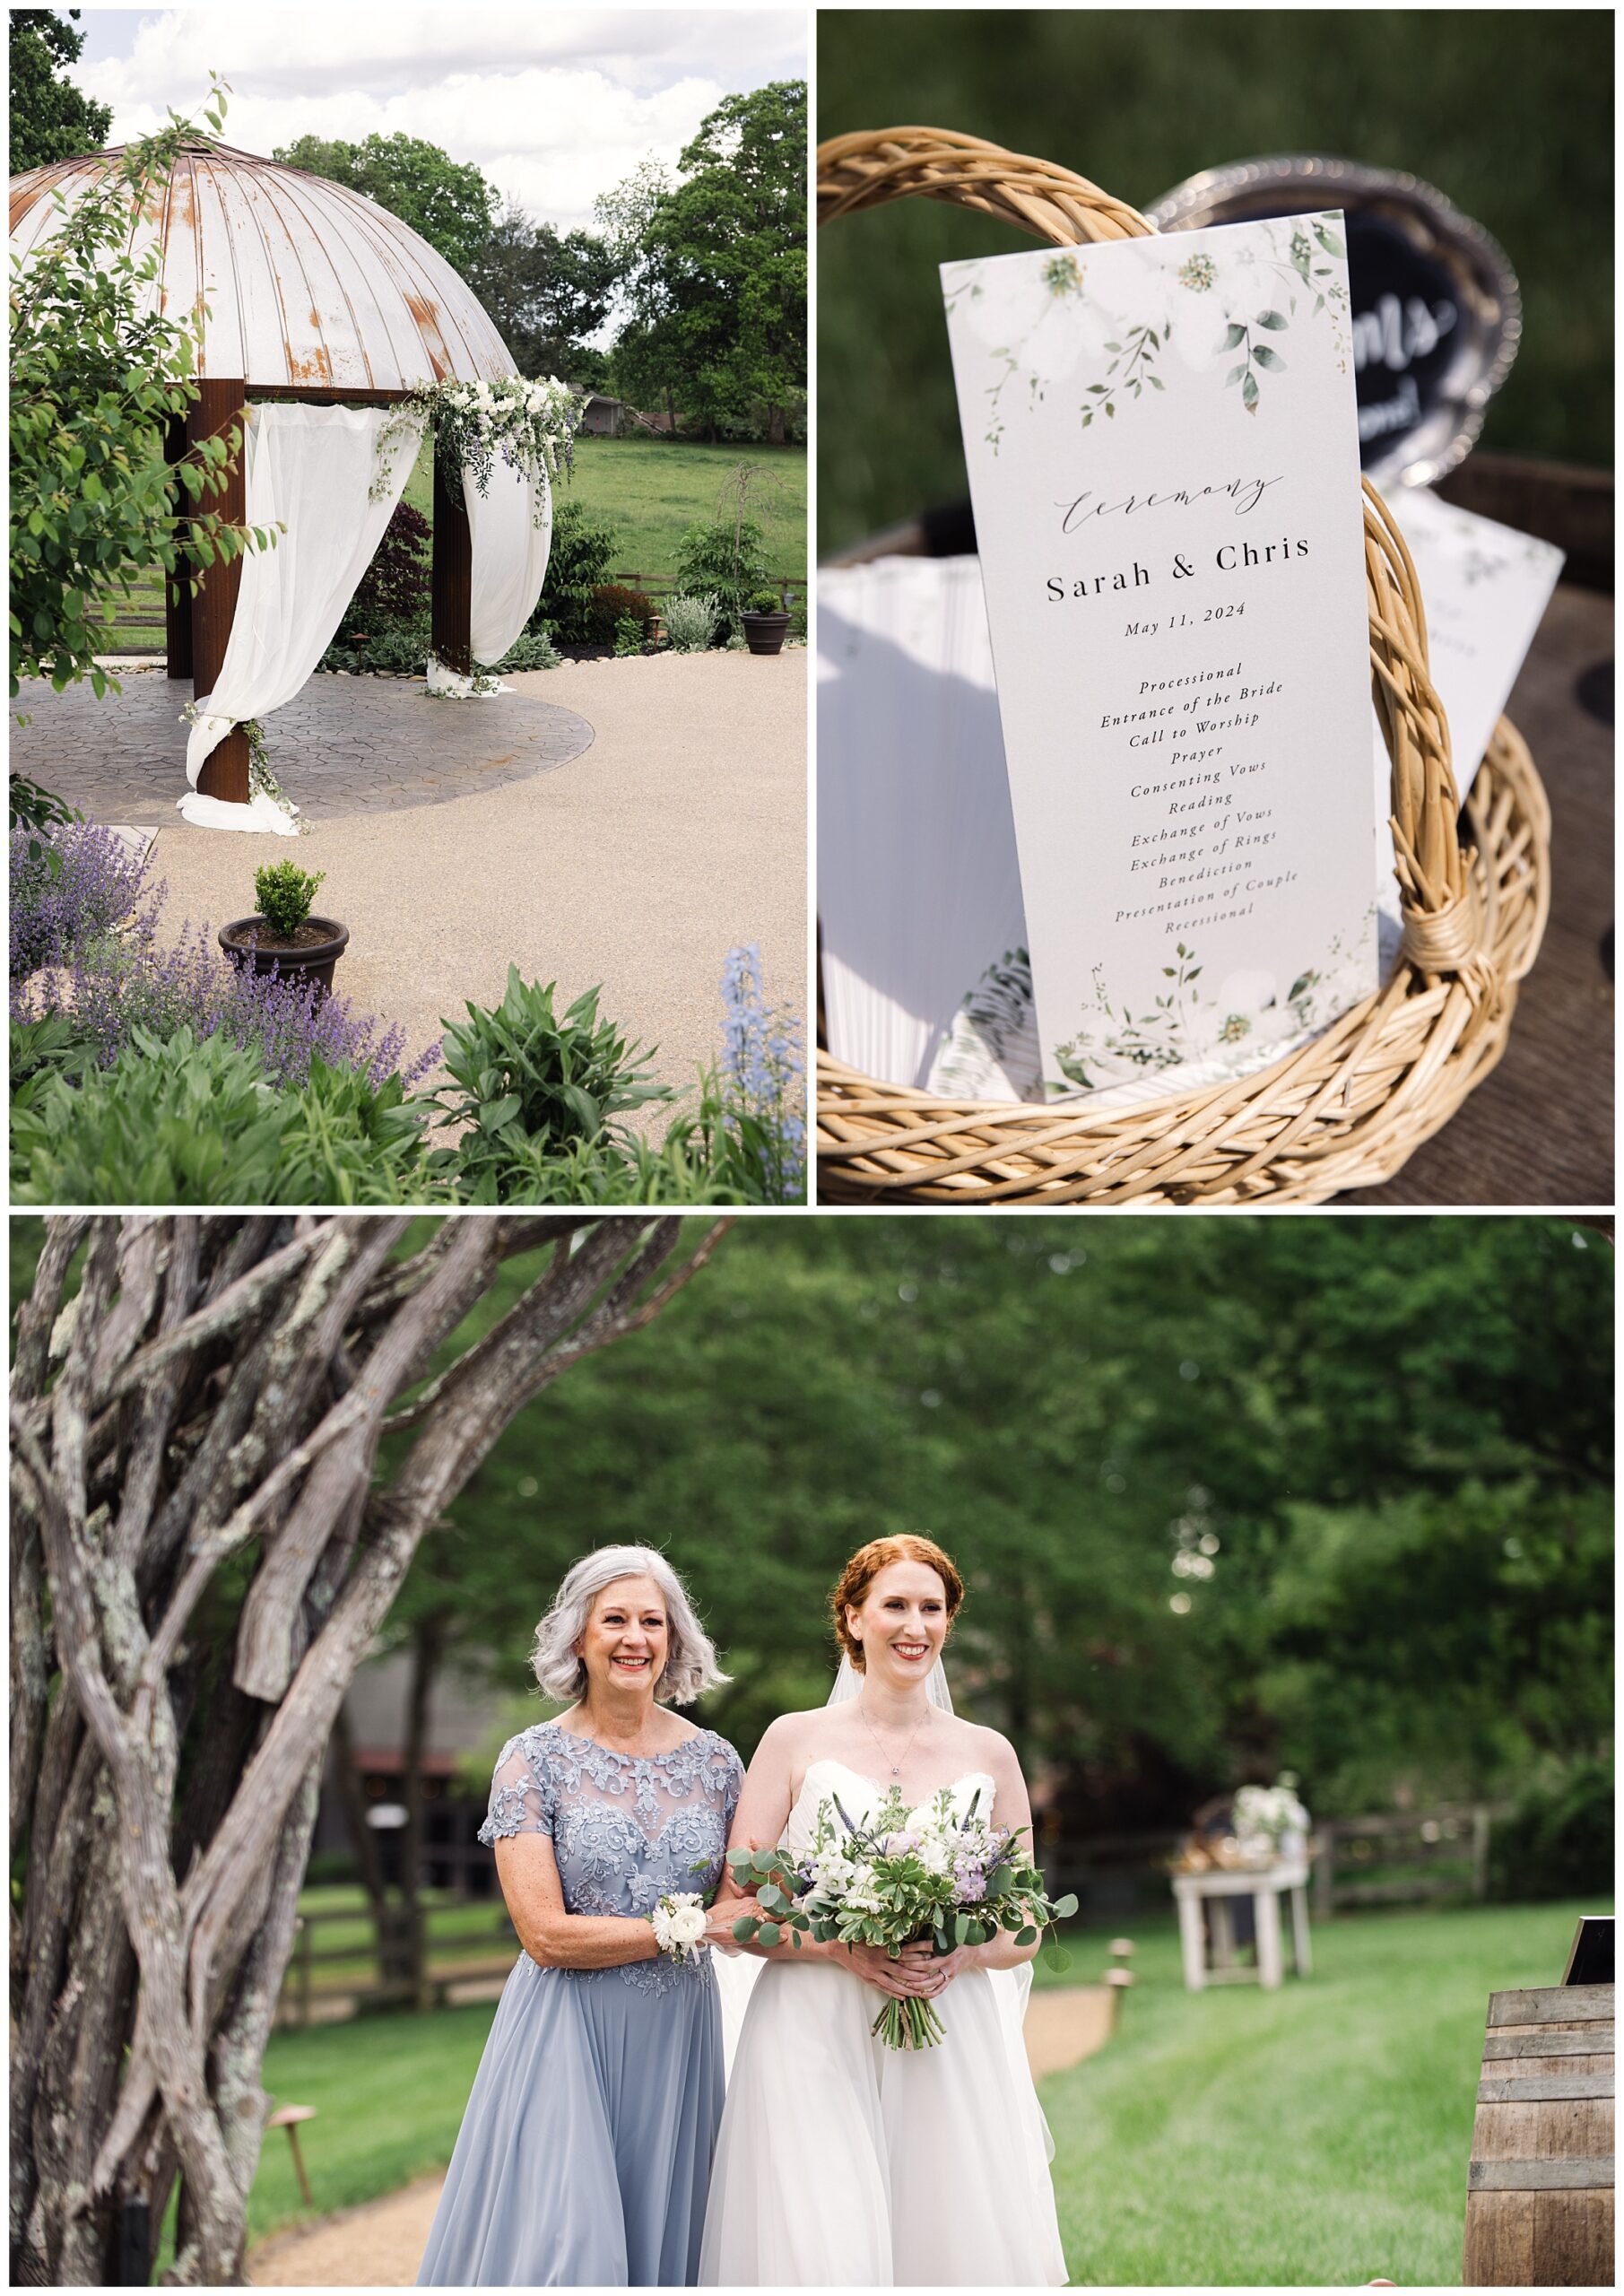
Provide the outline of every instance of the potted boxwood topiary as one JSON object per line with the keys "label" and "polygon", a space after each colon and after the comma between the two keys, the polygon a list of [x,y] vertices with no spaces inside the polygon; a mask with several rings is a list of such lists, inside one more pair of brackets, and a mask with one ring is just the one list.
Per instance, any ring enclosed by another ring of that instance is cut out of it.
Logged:
{"label": "potted boxwood topiary", "polygon": [[274,970],[280,978],[301,982],[314,978],[323,993],[331,990],[334,967],[350,937],[348,927],[333,919],[310,916],[311,904],[326,873],[306,873],[290,860],[257,868],[253,881],[258,913],[227,925],[218,934],[219,945],[236,961],[250,963],[256,974],[265,975]]}
{"label": "potted boxwood topiary", "polygon": [[777,592],[768,587],[753,593],[740,615],[750,652],[760,655],[775,655],[782,650],[791,619]]}

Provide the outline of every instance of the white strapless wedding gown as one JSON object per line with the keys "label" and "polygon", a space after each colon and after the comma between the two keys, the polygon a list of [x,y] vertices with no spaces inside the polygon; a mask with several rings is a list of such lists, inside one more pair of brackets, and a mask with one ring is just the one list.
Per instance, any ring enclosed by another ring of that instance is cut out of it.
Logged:
{"label": "white strapless wedding gown", "polygon": [[[1027,1986],[981,1970],[956,1977],[936,2004],[947,2037],[931,2050],[890,2050],[869,2030],[883,1996],[837,1963],[786,1957],[762,1965],[743,2018],[713,2166],[699,2274],[700,2285],[864,2287],[898,2285],[1062,2286],[1066,2276],[1048,2168],[1049,2138],[1027,2063],[1019,2024]],[[820,1801],[837,1789],[854,1817],[882,1799],[880,1787],[838,1762],[819,1761],[809,1769],[783,1837],[792,1848],[810,1846]],[[990,1810],[993,1780],[971,1773],[951,1789],[961,1811],[978,1786]]]}

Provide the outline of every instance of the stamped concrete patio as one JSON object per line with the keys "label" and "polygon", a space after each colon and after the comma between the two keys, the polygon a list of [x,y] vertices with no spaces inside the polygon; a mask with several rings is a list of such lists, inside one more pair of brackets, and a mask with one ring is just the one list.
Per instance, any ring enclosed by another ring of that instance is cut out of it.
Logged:
{"label": "stamped concrete patio", "polygon": [[[317,906],[352,930],[334,987],[358,1006],[403,1025],[413,1057],[467,1002],[498,1003],[512,961],[528,980],[557,981],[565,1000],[602,983],[601,1012],[658,1050],[658,1075],[682,1087],[717,1053],[722,1015],[717,985],[731,945],[759,942],[770,996],[806,1013],[806,660],[799,648],[769,659],[727,651],[595,661],[511,676],[512,694],[469,702],[430,701],[418,684],[362,678],[318,678],[265,725],[272,765],[313,825],[301,839],[195,829],[173,809],[185,784],[177,687],[157,672],[128,674],[122,697],[30,696],[34,722],[13,741],[13,761],[102,822],[161,822],[151,874],[167,881],[166,935],[190,919],[218,925],[251,911],[253,869],[284,857],[326,874]],[[315,754],[312,731],[334,735],[331,763]]]}

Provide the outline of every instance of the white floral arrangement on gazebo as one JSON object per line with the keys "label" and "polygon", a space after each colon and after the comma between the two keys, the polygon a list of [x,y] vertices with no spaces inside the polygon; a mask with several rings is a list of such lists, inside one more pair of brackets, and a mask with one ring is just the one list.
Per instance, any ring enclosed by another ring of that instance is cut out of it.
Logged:
{"label": "white floral arrangement on gazebo", "polygon": [[539,527],[546,518],[546,490],[540,481],[557,479],[560,462],[566,470],[573,469],[573,439],[582,402],[579,395],[559,378],[512,376],[496,379],[446,380],[418,386],[397,406],[378,441],[380,474],[375,492],[386,483],[381,473],[390,443],[408,426],[422,420],[433,433],[436,452],[485,497],[497,458],[536,481],[534,522]]}
{"label": "white floral arrangement on gazebo", "polygon": [[1298,1859],[1304,1855],[1311,1822],[1307,1809],[1296,1794],[1297,1777],[1288,1770],[1271,1788],[1252,1785],[1241,1787],[1235,1794],[1232,1807],[1232,1822],[1238,1853],[1246,1866],[1268,1866],[1282,1859]]}

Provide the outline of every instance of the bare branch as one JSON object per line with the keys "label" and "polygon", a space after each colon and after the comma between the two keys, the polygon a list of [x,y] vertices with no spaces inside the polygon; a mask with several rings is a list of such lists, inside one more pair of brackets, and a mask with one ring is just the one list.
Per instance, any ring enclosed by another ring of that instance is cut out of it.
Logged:
{"label": "bare branch", "polygon": [[153,1341],[127,1361],[105,1393],[95,1399],[100,1405],[140,1388],[161,1366],[178,1354],[188,1353],[236,1330],[259,1305],[311,1256],[321,1240],[319,1231],[304,1234],[251,1268],[174,1331]]}
{"label": "bare branch", "polygon": [[42,1392],[48,1373],[50,1336],[60,1308],[62,1290],[68,1268],[90,1223],[85,1215],[56,1216],[47,1221],[47,1239],[39,1257],[30,1300],[20,1309],[17,1318],[18,1338],[11,1393],[15,1403],[30,1403]]}

